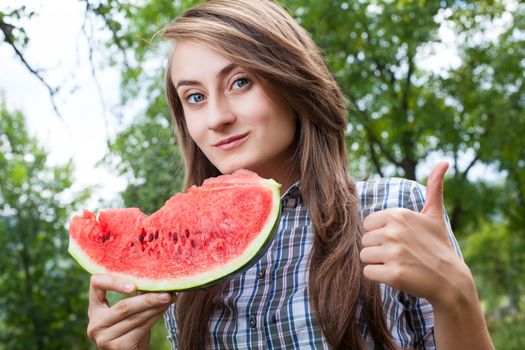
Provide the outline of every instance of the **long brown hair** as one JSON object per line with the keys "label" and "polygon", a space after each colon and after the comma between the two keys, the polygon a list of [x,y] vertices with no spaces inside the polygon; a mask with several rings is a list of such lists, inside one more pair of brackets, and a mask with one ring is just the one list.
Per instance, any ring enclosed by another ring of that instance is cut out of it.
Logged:
{"label": "long brown hair", "polygon": [[[347,165],[348,157],[343,133],[347,126],[347,107],[339,87],[326,65],[319,49],[304,29],[281,7],[269,0],[212,0],[188,10],[162,31],[164,37],[175,42],[182,40],[194,41],[211,48],[257,77],[268,95],[286,102],[298,115],[297,139],[292,161],[300,180],[303,198],[314,226],[315,238],[310,260],[309,289],[312,307],[319,321],[326,339],[334,349],[364,349],[365,345],[357,316],[362,308],[362,316],[378,349],[396,349],[386,326],[378,285],[364,278],[359,255],[363,231],[359,213],[359,202],[355,185],[350,179]],[[225,286],[219,285],[208,289],[180,294],[177,302],[176,311],[180,346],[183,350],[204,348],[209,334],[208,323],[216,301]],[[200,183],[207,177],[219,175],[219,171],[212,165],[191,139],[186,126],[182,105],[169,75],[171,59],[166,77],[166,93],[186,168],[185,187]]]}

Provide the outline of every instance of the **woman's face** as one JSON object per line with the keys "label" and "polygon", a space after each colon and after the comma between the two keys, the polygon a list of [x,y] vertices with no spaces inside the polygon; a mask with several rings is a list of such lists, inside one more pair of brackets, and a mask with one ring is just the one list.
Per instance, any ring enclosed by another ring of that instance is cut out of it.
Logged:
{"label": "woman's face", "polygon": [[269,98],[256,79],[244,69],[236,65],[215,51],[190,41],[178,41],[173,52],[171,78],[183,106],[187,127],[192,138],[209,160],[224,174],[243,168],[257,172],[261,176],[275,179],[282,182],[287,180],[281,178],[292,154],[291,146],[295,135],[295,120],[293,111]]}

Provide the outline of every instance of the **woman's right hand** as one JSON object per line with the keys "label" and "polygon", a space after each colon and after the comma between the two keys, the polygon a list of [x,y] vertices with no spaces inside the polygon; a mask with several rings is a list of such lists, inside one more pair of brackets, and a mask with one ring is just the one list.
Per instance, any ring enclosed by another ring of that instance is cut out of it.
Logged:
{"label": "woman's right hand", "polygon": [[89,321],[87,333],[100,349],[128,349],[137,350],[148,349],[152,327],[162,316],[164,312],[175,299],[168,293],[146,293],[124,299],[110,306],[106,297],[106,291],[114,291],[129,295],[135,291],[136,287],[127,281],[105,274],[94,274],[90,281],[88,315]]}

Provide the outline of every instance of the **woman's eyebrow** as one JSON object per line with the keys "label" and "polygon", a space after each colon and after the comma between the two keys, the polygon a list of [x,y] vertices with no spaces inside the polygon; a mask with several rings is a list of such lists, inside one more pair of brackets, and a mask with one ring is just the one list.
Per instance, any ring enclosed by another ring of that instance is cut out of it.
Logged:
{"label": "woman's eyebrow", "polygon": [[[233,70],[239,66],[235,63],[230,63],[221,69],[217,75],[220,79],[221,78],[228,74]],[[182,80],[178,81],[175,88],[177,89],[181,86],[188,85],[197,85],[201,84],[197,81],[193,80]]]}

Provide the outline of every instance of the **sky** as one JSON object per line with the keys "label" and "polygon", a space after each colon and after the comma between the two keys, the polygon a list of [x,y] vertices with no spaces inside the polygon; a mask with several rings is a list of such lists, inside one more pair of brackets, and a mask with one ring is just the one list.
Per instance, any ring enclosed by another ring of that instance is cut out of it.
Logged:
{"label": "sky", "polygon": [[[109,170],[95,165],[107,152],[107,139],[125,126],[111,112],[112,106],[117,106],[119,102],[119,75],[118,68],[109,68],[102,64],[102,53],[94,51],[97,78],[101,89],[101,95],[91,72],[92,68],[88,59],[88,48],[85,36],[81,33],[84,11],[83,4],[76,0],[9,0],[0,2],[0,10],[25,4],[31,9],[35,9],[37,14],[33,18],[22,22],[31,41],[24,53],[28,61],[34,68],[43,69],[43,75],[52,86],[61,86],[60,93],[55,97],[62,119],[54,112],[47,89],[21,63],[10,46],[4,44],[0,45],[0,97],[2,93],[10,110],[21,110],[25,115],[30,133],[38,138],[40,142],[50,153],[50,164],[62,164],[73,158],[76,170],[74,174],[76,188],[80,189],[91,186],[98,186],[87,207],[96,206],[99,201],[106,203],[116,198],[126,185],[126,180]],[[460,63],[454,47],[454,35],[452,29],[442,26],[440,34],[444,41],[440,46],[422,54],[428,58],[418,61],[422,67],[437,71]],[[491,178],[497,178],[497,174],[484,167],[478,167],[472,170],[474,176],[493,174]],[[418,173],[427,174],[439,158],[435,157],[418,169]]]}

